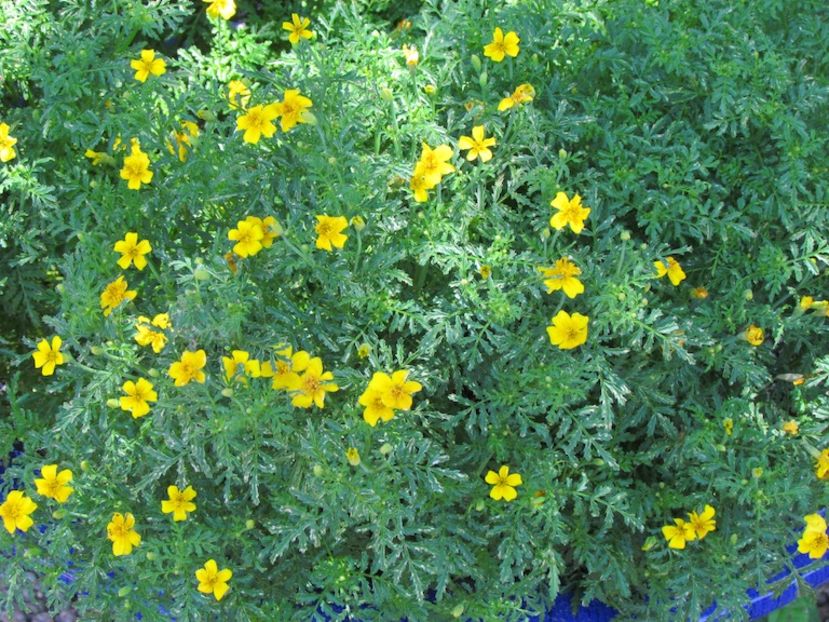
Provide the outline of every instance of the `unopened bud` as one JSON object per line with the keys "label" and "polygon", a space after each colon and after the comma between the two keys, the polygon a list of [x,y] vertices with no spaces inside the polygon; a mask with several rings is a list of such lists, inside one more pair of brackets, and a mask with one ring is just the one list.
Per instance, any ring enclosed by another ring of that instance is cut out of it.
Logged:
{"label": "unopened bud", "polygon": [[111,398],[106,401],[106,406],[109,408],[114,409],[119,407],[119,400],[115,398]]}

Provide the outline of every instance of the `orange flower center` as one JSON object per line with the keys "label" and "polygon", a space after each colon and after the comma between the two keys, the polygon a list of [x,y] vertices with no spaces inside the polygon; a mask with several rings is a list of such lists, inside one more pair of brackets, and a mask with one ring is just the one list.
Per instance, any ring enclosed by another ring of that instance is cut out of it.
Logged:
{"label": "orange flower center", "polygon": [[304,380],[303,386],[304,388],[304,392],[310,394],[314,394],[318,392],[320,388],[320,378],[313,376],[307,376]]}

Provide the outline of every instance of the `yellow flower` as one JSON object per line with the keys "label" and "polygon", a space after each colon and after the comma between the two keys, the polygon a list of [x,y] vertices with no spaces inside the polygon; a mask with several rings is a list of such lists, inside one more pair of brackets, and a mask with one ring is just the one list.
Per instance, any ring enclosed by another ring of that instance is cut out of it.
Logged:
{"label": "yellow flower", "polygon": [[819,479],[824,480],[829,479],[829,449],[823,449],[816,459],[816,465],[815,469],[816,475]]}
{"label": "yellow flower", "polygon": [[410,180],[410,185],[415,201],[419,203],[426,202],[428,199],[428,190],[434,187],[434,185],[430,185],[424,169],[419,163],[416,167]]}
{"label": "yellow flower", "polygon": [[[136,325],[136,331],[134,338],[137,343],[142,346],[151,346],[155,353],[160,353],[166,345],[167,339],[166,335],[162,332],[152,330],[148,324],[149,320],[143,316],[138,318]],[[160,315],[167,316],[167,314],[160,314],[156,316],[157,319]],[[155,318],[153,321],[155,325]]]}
{"label": "yellow flower", "polygon": [[154,316],[152,320],[152,325],[166,330],[172,328],[171,322],[168,313],[159,313]]}
{"label": "yellow flower", "polygon": [[235,0],[201,0],[210,5],[205,9],[208,16],[214,19],[220,17],[225,20],[228,20],[232,18],[236,11]]}
{"label": "yellow flower", "polygon": [[274,240],[282,235],[282,228],[273,216],[268,216],[263,219],[255,216],[247,216],[245,221],[260,227],[262,229],[263,235],[261,242],[262,248],[270,248],[273,244]]}
{"label": "yellow flower", "polygon": [[568,298],[574,298],[584,292],[584,286],[577,277],[581,274],[581,270],[571,261],[567,257],[557,260],[553,267],[541,267],[539,270],[545,278],[544,283],[547,288],[547,293],[551,293],[555,291],[562,290]]}
{"label": "yellow flower", "polygon": [[388,407],[393,409],[408,410],[411,408],[413,401],[412,394],[422,391],[422,385],[416,381],[408,380],[409,370],[399,370],[394,372],[391,376],[383,372],[376,372],[369,384],[369,388],[379,391],[382,395],[382,401]]}
{"label": "yellow flower", "polygon": [[17,142],[16,138],[9,136],[9,131],[10,127],[5,123],[0,123],[0,162],[8,162],[16,157],[16,153],[14,146]]}
{"label": "yellow flower", "polygon": [[579,234],[583,229],[585,220],[591,212],[590,208],[582,207],[580,194],[576,194],[569,200],[565,192],[558,192],[555,197],[549,204],[559,211],[550,218],[549,225],[556,230],[560,230],[569,225],[571,229],[574,233]]}
{"label": "yellow flower", "polygon": [[85,149],[84,156],[90,159],[92,166],[99,166],[103,164],[114,164],[114,159],[105,152],[98,152],[91,149]]}
{"label": "yellow flower", "polygon": [[231,109],[244,109],[246,108],[251,96],[251,89],[241,80],[231,80],[228,85],[228,93],[227,98]]}
{"label": "yellow flower", "polygon": [[692,297],[699,299],[703,299],[708,298],[709,294],[708,290],[704,287],[696,287],[691,292]]}
{"label": "yellow flower", "polygon": [[166,64],[164,60],[160,58],[155,58],[155,52],[151,49],[145,49],[141,51],[139,59],[135,59],[130,61],[131,68],[136,70],[134,78],[142,83],[146,81],[150,74],[157,76],[163,75],[166,71]]}
{"label": "yellow flower", "polygon": [[384,392],[376,385],[381,372],[375,372],[368,386],[358,399],[358,403],[364,407],[363,418],[370,426],[375,427],[378,421],[388,422],[394,418],[395,413],[394,409],[388,406],[384,400]]}
{"label": "yellow flower", "polygon": [[687,277],[678,261],[676,261],[673,257],[669,256],[665,262],[658,260],[653,262],[657,273],[657,278],[661,278],[667,275],[672,285],[677,286]]}
{"label": "yellow flower", "polygon": [[176,143],[177,149],[169,142],[167,144],[168,150],[174,155],[178,154],[178,157],[181,162],[185,162],[187,157],[188,148],[192,148],[193,144],[192,139],[198,137],[200,132],[198,124],[191,121],[181,121],[182,132],[174,131],[170,134]]}
{"label": "yellow flower", "polygon": [[348,220],[342,216],[333,217],[325,215],[316,215],[317,223],[314,227],[317,234],[316,244],[316,248],[332,252],[332,246],[341,249],[348,237],[348,236],[340,232],[348,226]]}
{"label": "yellow flower", "polygon": [[726,418],[723,422],[723,426],[725,433],[726,431],[727,436],[732,436],[734,423],[732,418]]}
{"label": "yellow flower", "polygon": [[811,514],[804,517],[806,524],[801,538],[798,542],[798,552],[803,553],[808,553],[811,559],[819,559],[823,557],[829,548],[829,537],[826,532],[827,528],[827,524],[824,518],[818,514]]}
{"label": "yellow flower", "polygon": [[795,420],[789,420],[783,423],[782,429],[785,433],[795,437],[799,432],[799,423]]}
{"label": "yellow flower", "polygon": [[363,343],[358,346],[357,350],[357,354],[360,359],[365,359],[370,355],[372,348],[368,343]]}
{"label": "yellow flower", "polygon": [[183,351],[180,361],[174,362],[170,367],[168,371],[168,375],[175,380],[175,386],[179,387],[184,386],[193,380],[203,384],[206,377],[203,369],[206,363],[206,352],[202,349],[195,351]]}
{"label": "yellow flower", "polygon": [[502,62],[506,56],[515,57],[519,54],[519,45],[520,39],[514,31],[510,31],[505,35],[500,27],[496,27],[493,33],[493,38],[491,42],[484,46],[483,54],[495,62]]}
{"label": "yellow flower", "polygon": [[55,500],[59,503],[64,503],[72,493],[74,489],[68,485],[73,476],[71,470],[65,469],[58,473],[56,464],[44,465],[41,469],[41,478],[35,479],[34,481],[38,494]]}
{"label": "yellow flower", "polygon": [[153,173],[149,170],[150,161],[146,153],[141,150],[140,146],[137,141],[132,144],[130,155],[126,156],[124,160],[124,165],[120,172],[120,177],[128,182],[128,188],[132,190],[140,190],[142,184],[149,184],[153,177]]}
{"label": "yellow flower", "polygon": [[714,518],[716,513],[714,508],[710,505],[705,505],[702,513],[698,514],[695,512],[689,512],[689,523],[694,530],[695,538],[701,540],[710,532],[716,530],[716,522]]}
{"label": "yellow flower", "polygon": [[228,239],[237,243],[233,246],[233,252],[243,258],[257,254],[263,247],[262,241],[265,236],[265,234],[261,224],[255,221],[245,220],[243,221],[237,221],[237,229],[231,229],[228,233]]}
{"label": "yellow flower", "polygon": [[684,549],[687,542],[692,541],[696,539],[696,534],[694,527],[691,523],[686,523],[682,518],[673,518],[675,525],[666,525],[662,527],[662,532],[667,541],[670,548],[679,549]]}
{"label": "yellow flower", "polygon": [[362,216],[356,215],[351,218],[350,223],[351,225],[356,231],[361,232],[365,228],[366,224]]}
{"label": "yellow flower", "polygon": [[113,554],[116,556],[128,555],[132,552],[133,548],[138,546],[141,541],[141,537],[134,529],[135,521],[134,516],[130,513],[122,514],[116,511],[107,526],[107,537],[112,543]]}
{"label": "yellow flower", "polygon": [[120,408],[131,413],[133,418],[139,418],[149,413],[150,409],[148,402],[156,402],[158,397],[152,383],[140,377],[136,382],[131,381],[127,381],[123,384],[122,389],[125,395],[119,398]]}
{"label": "yellow flower", "polygon": [[455,167],[447,162],[453,155],[453,150],[448,144],[442,144],[432,149],[427,143],[423,142],[421,155],[415,169],[416,173],[420,167],[420,173],[424,175],[429,188],[433,187],[440,183],[443,176],[455,171]]}
{"label": "yellow flower", "polygon": [[403,45],[402,50],[407,66],[411,68],[416,67],[419,62],[419,53],[416,46]]}
{"label": "yellow flower", "polygon": [[38,507],[30,498],[26,497],[24,492],[19,490],[12,490],[8,494],[5,500],[0,506],[0,518],[2,518],[4,526],[9,533],[13,534],[17,528],[25,533],[34,523],[30,516]]}
{"label": "yellow flower", "polygon": [[216,600],[220,601],[229,589],[228,582],[232,577],[232,571],[226,568],[219,571],[216,561],[211,559],[205,563],[203,568],[196,570],[195,575],[199,582],[198,587],[198,591],[206,594],[213,594]]}
{"label": "yellow flower", "polygon": [[355,447],[350,447],[345,451],[346,458],[348,462],[351,466],[359,466],[361,462],[359,451]]}
{"label": "yellow flower", "polygon": [[187,514],[196,510],[196,504],[191,501],[198,495],[192,486],[188,486],[181,492],[176,485],[171,485],[167,487],[168,500],[162,500],[162,504],[161,508],[163,513],[172,513],[174,522],[183,521],[187,519]]}
{"label": "yellow flower", "polygon": [[248,352],[240,350],[233,350],[230,357],[223,356],[222,360],[225,371],[226,380],[229,382],[235,378],[244,384],[247,384],[247,377],[256,378],[261,376],[260,362],[255,359],[251,359]]}
{"label": "yellow flower", "polygon": [[485,138],[485,130],[483,125],[473,126],[472,133],[472,137],[466,136],[459,137],[458,145],[461,150],[469,150],[465,158],[469,161],[473,161],[480,156],[481,162],[488,162],[492,157],[492,151],[488,148],[497,144],[495,137]]}
{"label": "yellow flower", "polygon": [[515,487],[523,484],[521,475],[517,473],[510,474],[508,465],[502,465],[497,473],[495,471],[489,470],[485,476],[485,482],[493,486],[490,492],[490,497],[494,500],[498,500],[503,499],[508,502],[514,500],[517,496],[517,492]]}
{"label": "yellow flower", "polygon": [[301,376],[296,379],[288,389],[295,393],[292,398],[292,405],[301,408],[310,408],[313,403],[320,409],[324,408],[324,400],[327,392],[335,392],[340,389],[336,384],[328,381],[333,380],[333,374],[329,371],[324,373],[322,362],[318,356],[310,359],[307,366]]}
{"label": "yellow flower", "polygon": [[751,345],[755,347],[760,346],[764,341],[764,330],[761,328],[751,323],[744,333],[744,337],[747,342]]}
{"label": "yellow flower", "polygon": [[313,101],[309,98],[301,95],[299,89],[289,89],[285,91],[283,100],[276,104],[278,112],[280,116],[280,126],[283,132],[287,132],[299,123],[312,123],[316,120],[313,115],[307,109],[313,106]]}
{"label": "yellow flower", "polygon": [[488,265],[484,264],[479,267],[478,272],[482,280],[487,280],[491,277],[492,273],[492,268]]}
{"label": "yellow flower", "polygon": [[262,136],[269,138],[273,136],[276,131],[276,127],[272,122],[280,115],[278,102],[266,105],[261,105],[253,106],[237,119],[237,130],[244,130],[243,140],[247,143],[254,144],[258,143]]}
{"label": "yellow flower", "polygon": [[296,45],[302,39],[308,39],[312,37],[314,33],[307,28],[310,24],[310,19],[301,17],[296,13],[292,13],[291,18],[292,22],[283,22],[282,29],[290,33],[288,39],[292,45]]}
{"label": "yellow flower", "polygon": [[275,362],[275,370],[271,367],[270,362],[263,363],[261,367],[261,373],[262,377],[272,377],[272,388],[276,390],[288,390],[300,382],[299,372],[303,371],[307,368],[311,358],[309,353],[301,350],[293,354],[292,347],[289,346],[276,352],[278,358]]}
{"label": "yellow flower", "polygon": [[114,244],[114,250],[122,255],[117,263],[121,268],[125,270],[133,263],[138,270],[142,270],[147,265],[147,261],[144,255],[148,254],[152,249],[150,243],[146,240],[138,241],[138,234],[134,232],[127,232],[123,241],[122,239]]}
{"label": "yellow flower", "polygon": [[585,343],[588,335],[588,326],[589,318],[579,313],[573,313],[572,316],[564,310],[560,310],[551,320],[552,324],[546,328],[551,344],[558,346],[562,350],[575,348]]}
{"label": "yellow flower", "polygon": [[128,284],[124,279],[123,274],[114,281],[108,284],[100,296],[100,306],[103,310],[104,316],[109,316],[112,311],[123,302],[133,300],[138,293],[134,290],[128,290]]}
{"label": "yellow flower", "polygon": [[799,305],[802,310],[805,311],[810,309],[814,303],[814,299],[812,296],[804,295],[800,300]]}
{"label": "yellow flower", "polygon": [[518,86],[511,95],[501,100],[498,106],[498,111],[504,111],[510,109],[515,106],[519,106],[533,101],[535,94],[535,90],[533,86],[527,82]]}
{"label": "yellow flower", "polygon": [[36,351],[32,354],[34,361],[35,369],[41,369],[42,376],[49,376],[53,375],[56,366],[64,364],[64,356],[60,351],[62,340],[59,336],[52,336],[51,347],[49,343],[45,338],[38,343]]}

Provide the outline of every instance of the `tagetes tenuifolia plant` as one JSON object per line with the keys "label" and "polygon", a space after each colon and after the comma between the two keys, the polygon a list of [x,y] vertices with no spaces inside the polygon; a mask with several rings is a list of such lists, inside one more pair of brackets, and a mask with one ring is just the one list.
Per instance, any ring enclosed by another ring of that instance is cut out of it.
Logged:
{"label": "tagetes tenuifolia plant", "polygon": [[[560,591],[613,605],[625,620],[699,619],[715,594],[719,610],[742,616],[746,589],[788,567],[786,545],[818,561],[829,552],[821,509],[829,481],[829,236],[825,76],[829,75],[824,1],[802,0],[792,12],[774,0],[519,2],[321,2],[292,6],[229,0],[1,2],[0,100],[0,414],[0,540],[5,608],[21,599],[34,572],[56,611],[71,601],[81,619],[163,622],[166,618],[303,621],[322,615],[366,620],[521,620],[547,611]],[[72,582],[56,581],[72,562]]]}

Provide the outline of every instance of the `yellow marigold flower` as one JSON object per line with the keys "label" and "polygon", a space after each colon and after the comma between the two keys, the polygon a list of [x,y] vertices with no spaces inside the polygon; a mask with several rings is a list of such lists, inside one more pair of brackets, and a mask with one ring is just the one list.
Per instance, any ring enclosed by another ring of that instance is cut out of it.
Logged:
{"label": "yellow marigold flower", "polygon": [[13,146],[17,143],[17,139],[9,136],[9,131],[10,127],[5,123],[0,123],[0,162],[8,162],[16,157],[16,152]]}
{"label": "yellow marigold flower", "polygon": [[816,459],[816,465],[815,469],[816,475],[819,479],[824,480],[829,479],[829,449],[823,449]]}
{"label": "yellow marigold flower", "polygon": [[696,533],[694,527],[691,523],[686,523],[682,518],[673,518],[675,525],[666,525],[661,528],[663,535],[668,542],[668,547],[676,549],[684,549],[687,542],[692,541],[696,539]]}
{"label": "yellow marigold flower", "polygon": [[426,84],[423,88],[424,93],[428,94],[429,95],[433,95],[435,94],[437,90],[437,86],[433,84]]}
{"label": "yellow marigold flower", "polygon": [[391,376],[383,372],[376,372],[369,384],[369,388],[378,390],[382,395],[383,403],[390,408],[404,410],[409,410],[413,404],[412,394],[422,391],[422,385],[416,381],[408,380],[409,370],[399,370],[394,372]]}
{"label": "yellow marigold flower", "polygon": [[272,378],[272,388],[276,390],[288,390],[300,382],[299,372],[303,371],[307,368],[311,358],[309,353],[301,350],[293,354],[292,347],[289,346],[276,352],[278,358],[275,360],[275,368],[271,368],[270,362],[263,363],[261,370],[262,377],[268,377]]}
{"label": "yellow marigold flower", "polygon": [[368,343],[363,343],[358,346],[357,350],[357,354],[360,359],[365,359],[370,355],[372,348]]}
{"label": "yellow marigold flower", "polygon": [[285,91],[283,100],[276,104],[278,112],[280,116],[280,126],[283,132],[287,132],[299,123],[313,123],[315,120],[314,115],[307,110],[314,105],[311,99],[302,95],[299,89],[289,89]]}
{"label": "yellow marigold flower", "polygon": [[203,369],[206,363],[206,352],[202,349],[195,351],[183,351],[180,361],[174,362],[170,367],[168,371],[168,375],[175,380],[175,386],[179,387],[187,385],[191,381],[195,381],[204,384],[206,377]]}
{"label": "yellow marigold flower", "polygon": [[105,164],[110,165],[115,165],[115,160],[108,153],[95,151],[91,149],[85,149],[84,156],[90,159],[92,166],[100,166]]}
{"label": "yellow marigold flower", "polygon": [[734,423],[732,418],[726,418],[723,422],[723,426],[725,433],[726,431],[727,436],[732,436]]}
{"label": "yellow marigold flower", "polygon": [[231,80],[228,85],[228,91],[227,98],[231,109],[244,109],[246,108],[251,96],[251,89],[241,80]]}
{"label": "yellow marigold flower", "polygon": [[256,378],[261,377],[261,371],[260,362],[255,359],[251,359],[248,352],[241,350],[233,350],[230,357],[223,356],[222,360],[225,372],[226,381],[229,382],[235,378],[243,384],[247,384],[247,377]]}
{"label": "yellow marigold flower", "polygon": [[266,235],[263,228],[259,222],[248,220],[238,221],[236,229],[231,229],[228,233],[228,239],[237,243],[233,246],[233,252],[243,258],[257,254],[263,247],[262,241]]}
{"label": "yellow marigold flower", "polygon": [[317,223],[314,228],[317,234],[316,244],[316,248],[332,252],[332,246],[341,249],[349,236],[341,233],[348,225],[347,219],[342,216],[333,217],[325,215],[316,215]]}
{"label": "yellow marigold flower", "polygon": [[698,514],[695,512],[689,512],[689,523],[694,530],[695,538],[701,540],[710,532],[716,530],[716,522],[714,518],[716,513],[714,508],[710,505],[706,504],[702,513]]}
{"label": "yellow marigold flower", "polygon": [[150,409],[149,402],[156,402],[158,397],[152,383],[140,377],[136,382],[130,381],[126,381],[123,385],[121,390],[126,394],[119,399],[120,408],[131,413],[133,418],[139,418],[149,413]]}
{"label": "yellow marigold flower", "polygon": [[141,537],[134,529],[135,521],[134,517],[130,512],[123,515],[119,512],[115,512],[107,526],[107,537],[112,543],[113,555],[118,556],[127,555],[131,553],[134,547],[137,547],[141,541]]}
{"label": "yellow marigold flower", "polygon": [[8,494],[5,500],[0,506],[0,518],[2,518],[5,529],[12,535],[16,529],[26,532],[34,523],[30,516],[37,508],[37,504],[25,495],[24,491],[16,490],[12,490]]}
{"label": "yellow marigold flower", "polygon": [[764,330],[761,328],[751,323],[744,333],[744,337],[747,342],[751,345],[756,347],[761,345],[764,341]]}
{"label": "yellow marigold flower", "polygon": [[703,299],[708,298],[709,294],[708,290],[704,287],[695,287],[691,292],[692,297],[699,299]]}
{"label": "yellow marigold flower", "polygon": [[132,190],[140,190],[142,184],[149,184],[153,177],[153,172],[149,169],[150,161],[147,154],[142,151],[137,141],[132,143],[130,155],[126,156],[124,160],[124,165],[120,172],[120,177],[128,182],[128,188]]}
{"label": "yellow marigold flower", "polygon": [[569,200],[565,192],[558,192],[555,197],[549,204],[559,211],[550,218],[549,225],[556,230],[560,230],[569,225],[571,229],[574,233],[578,234],[584,229],[584,222],[591,212],[590,208],[583,207],[581,202],[582,200],[580,194],[576,194]]}
{"label": "yellow marigold flower", "polygon": [[138,241],[138,234],[134,232],[128,232],[123,240],[116,242],[114,246],[114,251],[123,254],[117,263],[121,268],[125,270],[133,263],[138,270],[142,270],[147,265],[147,261],[144,255],[150,253],[152,249],[150,243],[146,240]]}
{"label": "yellow marigold flower", "polygon": [[280,110],[278,102],[266,105],[259,105],[249,108],[246,113],[240,116],[237,120],[237,130],[244,130],[243,141],[252,144],[257,144],[262,136],[269,138],[273,136],[276,131],[276,126],[272,123],[280,114]]}
{"label": "yellow marigold flower", "polygon": [[496,27],[493,33],[493,37],[491,42],[484,46],[483,54],[494,62],[502,62],[506,56],[515,57],[519,54],[519,45],[520,39],[514,31],[510,31],[505,35],[500,27]]}
{"label": "yellow marigold flower", "polygon": [[182,132],[174,131],[170,134],[175,141],[177,148],[174,148],[173,144],[168,141],[167,145],[169,152],[175,156],[177,152],[178,157],[181,162],[185,162],[187,157],[188,149],[193,147],[193,139],[199,136],[200,132],[198,124],[191,121],[181,121]]}
{"label": "yellow marigold flower", "polygon": [[493,486],[490,492],[490,497],[494,500],[498,500],[503,499],[508,502],[514,500],[517,496],[517,492],[515,487],[523,484],[521,475],[517,473],[510,474],[508,465],[502,465],[497,473],[495,471],[489,470],[485,476],[485,482]]}
{"label": "yellow marigold flower", "polygon": [[492,151],[488,148],[496,145],[496,139],[493,137],[485,138],[485,130],[483,125],[473,126],[471,137],[467,136],[460,136],[458,143],[459,149],[464,150],[468,150],[466,157],[467,161],[472,161],[479,157],[482,162],[488,162],[492,157]]}
{"label": "yellow marigold flower", "polygon": [[50,376],[54,373],[56,366],[64,364],[64,356],[60,351],[62,340],[59,336],[53,336],[50,344],[45,338],[38,343],[36,351],[32,354],[34,361],[35,369],[41,369],[42,376]]}
{"label": "yellow marigold flower", "polygon": [[552,324],[546,328],[551,344],[558,346],[561,349],[573,349],[585,343],[588,335],[588,326],[589,318],[579,313],[573,313],[572,316],[564,310],[560,310],[551,320]]}
{"label": "yellow marigold flower", "polygon": [[298,44],[301,39],[309,39],[313,36],[313,32],[307,28],[311,23],[309,18],[300,17],[297,13],[292,13],[291,18],[291,22],[283,22],[282,29],[290,33],[288,39],[292,45]]}
{"label": "yellow marigold flower", "polygon": [[782,429],[785,433],[790,435],[795,436],[799,433],[799,423],[795,420],[789,420],[783,423]]}
{"label": "yellow marigold flower", "polygon": [[440,183],[442,177],[455,171],[454,166],[447,161],[453,156],[453,150],[448,144],[442,144],[432,149],[427,143],[423,142],[421,155],[415,170],[419,168],[421,173],[425,176],[428,186],[433,187]]}
{"label": "yellow marigold flower", "polygon": [[230,20],[235,15],[236,9],[235,0],[201,0],[209,5],[206,9],[207,15],[211,18],[215,19],[220,17],[225,20]]}
{"label": "yellow marigold flower", "polygon": [[166,71],[166,64],[164,60],[160,58],[155,58],[155,51],[151,49],[145,49],[141,51],[139,59],[130,60],[130,67],[136,71],[134,78],[142,83],[146,81],[150,74],[157,76],[163,75]]}
{"label": "yellow marigold flower", "polygon": [[206,594],[213,594],[216,600],[220,601],[229,589],[228,582],[232,577],[232,571],[226,568],[219,570],[215,560],[211,559],[204,564],[204,567],[195,571],[195,576],[199,582],[198,587],[198,591]]}
{"label": "yellow marigold flower", "polygon": [[670,256],[666,258],[666,262],[658,260],[653,262],[656,269],[656,274],[657,278],[661,278],[667,275],[672,285],[677,286],[687,277],[678,261],[677,261],[672,257]]}
{"label": "yellow marigold flower", "polygon": [[72,493],[74,489],[68,485],[73,477],[71,470],[65,469],[58,473],[56,464],[44,465],[41,469],[41,478],[35,479],[34,481],[38,494],[55,500],[59,503],[64,503]]}
{"label": "yellow marigold flower", "polygon": [[545,278],[544,284],[547,288],[547,293],[562,290],[568,298],[574,298],[584,292],[585,288],[581,282],[577,277],[581,274],[581,270],[568,258],[564,257],[556,261],[555,265],[551,267],[540,267],[539,270]]}
{"label": "yellow marigold flower", "polygon": [[183,521],[187,519],[187,514],[196,511],[196,504],[191,501],[198,495],[192,486],[188,486],[181,492],[176,485],[171,485],[167,487],[168,500],[162,500],[161,510],[164,514],[172,513],[174,522]]}
{"label": "yellow marigold flower", "polygon": [[122,274],[114,281],[108,284],[100,296],[100,307],[102,308],[104,316],[109,316],[112,311],[123,302],[133,300],[138,293],[134,290],[129,290],[128,285]]}
{"label": "yellow marigold flower", "polygon": [[402,50],[407,66],[411,68],[416,67],[419,62],[419,53],[416,46],[403,45]]}
{"label": "yellow marigold flower", "polygon": [[282,229],[274,216],[268,216],[263,219],[255,216],[249,216],[244,220],[258,226],[262,229],[263,235],[261,242],[263,248],[269,248],[273,245],[273,241],[282,235]]}
{"label": "yellow marigold flower", "polygon": [[808,553],[811,559],[819,559],[823,557],[829,548],[829,536],[827,536],[827,524],[824,518],[818,514],[811,514],[804,517],[806,524],[801,539],[798,540],[798,552],[803,553]]}
{"label": "yellow marigold flower", "polygon": [[527,82],[518,86],[511,95],[501,100],[498,106],[498,111],[503,111],[532,102],[535,96],[535,90],[533,86]]}
{"label": "yellow marigold flower", "polygon": [[148,318],[139,317],[136,326],[136,331],[134,338],[137,343],[142,346],[151,346],[155,353],[160,353],[166,345],[167,339],[166,335],[159,331],[152,330],[148,324],[141,321]]}
{"label": "yellow marigold flower", "polygon": [[365,229],[366,223],[362,216],[357,215],[350,218],[350,224],[356,231],[360,232]]}
{"label": "yellow marigold flower", "polygon": [[428,190],[435,186],[430,184],[423,167],[418,164],[416,167],[410,180],[410,185],[415,201],[419,203],[426,202],[428,199]]}
{"label": "yellow marigold flower", "polygon": [[814,302],[814,298],[811,296],[805,295],[801,297],[799,304],[800,308],[804,311],[809,310],[812,306]]}
{"label": "yellow marigold flower", "polygon": [[359,466],[361,462],[359,451],[355,447],[350,447],[345,451],[346,458],[348,462],[351,466]]}
{"label": "yellow marigold flower", "polygon": [[479,267],[478,272],[482,280],[487,280],[491,277],[492,273],[492,268],[488,265],[484,264]]}
{"label": "yellow marigold flower", "polygon": [[292,398],[292,405],[302,408],[310,408],[313,403],[319,408],[324,408],[324,400],[327,392],[335,392],[339,390],[338,385],[329,381],[333,380],[333,374],[329,371],[324,373],[322,362],[318,356],[310,359],[303,373],[296,378],[288,388],[291,392],[295,392]]}
{"label": "yellow marigold flower", "polygon": [[169,315],[168,313],[159,313],[154,316],[152,320],[152,325],[158,327],[162,329],[170,329],[172,326]]}
{"label": "yellow marigold flower", "polygon": [[364,407],[363,415],[364,421],[374,428],[379,421],[388,422],[394,418],[395,412],[393,408],[387,406],[383,398],[384,394],[379,388],[371,385],[378,376],[376,372],[373,378],[366,390],[362,393],[358,399],[358,403]]}

